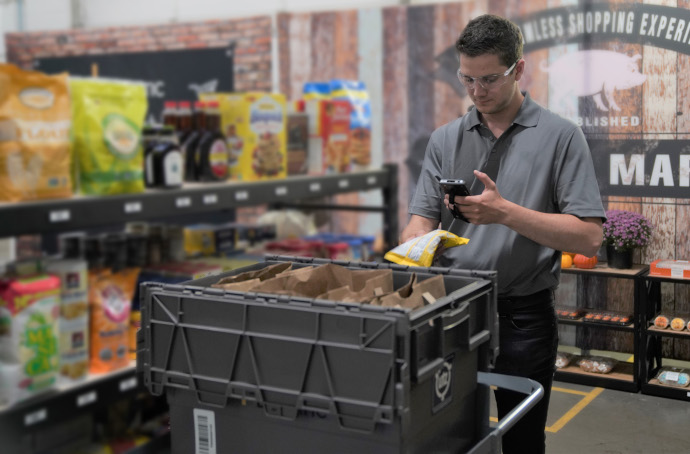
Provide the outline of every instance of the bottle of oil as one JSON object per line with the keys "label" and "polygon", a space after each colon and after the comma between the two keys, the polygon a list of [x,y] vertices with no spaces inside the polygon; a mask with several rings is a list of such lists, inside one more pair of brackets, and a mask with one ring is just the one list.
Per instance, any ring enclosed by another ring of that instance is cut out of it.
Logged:
{"label": "bottle of oil", "polygon": [[205,103],[197,101],[194,104],[194,109],[191,120],[191,128],[189,133],[185,135],[182,145],[182,151],[185,158],[185,181],[199,181],[199,172],[197,168],[198,159],[196,155],[200,140],[206,128],[205,109]]}
{"label": "bottle of oil", "polygon": [[196,156],[198,175],[200,181],[221,181],[227,179],[229,167],[229,154],[225,136],[221,133],[219,103],[216,101],[208,101],[205,121],[206,129],[203,133],[196,152]]}
{"label": "bottle of oil", "polygon": [[174,101],[164,101],[164,108],[162,114],[162,121],[163,125],[169,126],[176,130],[178,127],[178,117],[179,119],[178,103]]}

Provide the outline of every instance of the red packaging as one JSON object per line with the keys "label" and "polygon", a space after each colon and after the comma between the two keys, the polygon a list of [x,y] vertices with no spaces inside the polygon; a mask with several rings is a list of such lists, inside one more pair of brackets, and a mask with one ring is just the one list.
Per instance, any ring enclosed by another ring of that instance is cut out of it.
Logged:
{"label": "red packaging", "polygon": [[664,260],[660,259],[651,263],[650,266],[649,275],[658,276],[665,276],[675,278],[683,278],[690,279],[690,261],[684,260]]}

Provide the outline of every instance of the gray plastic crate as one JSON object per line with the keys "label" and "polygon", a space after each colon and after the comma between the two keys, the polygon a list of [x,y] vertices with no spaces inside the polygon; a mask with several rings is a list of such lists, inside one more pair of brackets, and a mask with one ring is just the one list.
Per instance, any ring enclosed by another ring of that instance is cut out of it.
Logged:
{"label": "gray plastic crate", "polygon": [[[289,257],[269,257],[265,262],[227,273],[177,285],[144,284],[142,295],[142,328],[139,333],[138,367],[151,394],[166,394],[170,407],[172,443],[174,453],[399,453],[466,452],[488,433],[488,387],[477,385],[477,371],[488,370],[497,336],[495,273],[433,268],[413,268],[371,263],[351,263]],[[443,273],[448,295],[418,311],[258,293],[231,292],[208,287],[222,277],[264,267],[279,261],[292,261],[295,267],[332,262],[353,268],[392,268],[395,288],[403,286],[414,271],[421,280]]]}

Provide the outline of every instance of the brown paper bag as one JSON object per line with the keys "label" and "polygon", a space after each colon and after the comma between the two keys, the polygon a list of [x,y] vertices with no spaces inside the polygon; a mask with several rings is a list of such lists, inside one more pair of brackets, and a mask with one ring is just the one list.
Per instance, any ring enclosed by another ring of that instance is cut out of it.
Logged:
{"label": "brown paper bag", "polygon": [[281,273],[291,269],[292,263],[287,262],[285,263],[280,263],[268,266],[264,268],[257,270],[244,272],[239,274],[225,277],[211,286],[217,288],[228,288],[224,285],[254,280],[255,279],[262,281],[273,277]]}
{"label": "brown paper bag", "polygon": [[409,308],[414,310],[425,306],[425,299],[423,295],[427,294],[427,299],[429,295],[432,299],[438,299],[446,296],[446,292],[442,274],[419,282],[415,273],[407,284],[398,290],[390,294],[380,297],[376,299],[380,306]]}
{"label": "brown paper bag", "polygon": [[378,295],[386,294],[393,291],[393,278],[392,270],[388,269],[383,269],[379,270],[355,270],[351,272],[351,284],[334,289],[318,296],[318,298],[344,302],[362,303],[367,302]]}

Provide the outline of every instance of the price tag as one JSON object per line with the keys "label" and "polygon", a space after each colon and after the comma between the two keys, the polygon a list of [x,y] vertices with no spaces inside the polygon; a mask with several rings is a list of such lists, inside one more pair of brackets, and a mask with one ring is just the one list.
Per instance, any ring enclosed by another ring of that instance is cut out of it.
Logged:
{"label": "price tag", "polygon": [[350,183],[348,179],[341,179],[343,180],[339,180],[338,184],[339,188],[344,189],[349,187]]}
{"label": "price tag", "polygon": [[321,184],[317,182],[316,182],[309,184],[309,188],[310,192],[320,192],[322,188],[321,189]]}
{"label": "price tag", "polygon": [[218,202],[218,195],[214,193],[210,193],[212,194],[205,194],[203,197],[203,203],[206,205],[210,205],[217,204]]}
{"label": "price tag", "polygon": [[49,219],[51,223],[68,222],[71,218],[71,212],[66,209],[64,210],[54,210],[49,213]]}
{"label": "price tag", "polygon": [[371,185],[375,185],[377,183],[377,179],[376,176],[369,176],[367,179],[367,184]]}
{"label": "price tag", "polygon": [[670,371],[666,373],[666,379],[670,382],[675,382],[677,383],[679,381],[680,375],[678,372],[672,372]]}
{"label": "price tag", "polygon": [[137,384],[138,384],[137,379],[136,377],[130,377],[130,378],[122,380],[119,384],[120,393],[121,392],[125,392],[132,389],[136,388]]}
{"label": "price tag", "polygon": [[138,201],[134,201],[136,202],[129,202],[124,204],[124,212],[128,214],[134,213],[138,213],[142,211],[142,203]]}
{"label": "price tag", "polygon": [[285,186],[279,186],[275,188],[275,195],[278,196],[284,196],[288,194],[288,188]]}
{"label": "price tag", "polygon": [[235,193],[235,199],[238,201],[245,201],[249,199],[249,192],[247,191],[239,191]]}
{"label": "price tag", "polygon": [[95,390],[92,390],[92,391],[79,395],[76,400],[77,407],[82,407],[88,405],[97,401],[97,394]]}
{"label": "price tag", "polygon": [[45,420],[47,419],[47,408],[42,408],[36,411],[26,414],[24,417],[24,426],[30,426]]}
{"label": "price tag", "polygon": [[182,208],[189,207],[193,204],[192,203],[191,197],[181,197],[177,198],[175,203],[177,208]]}

